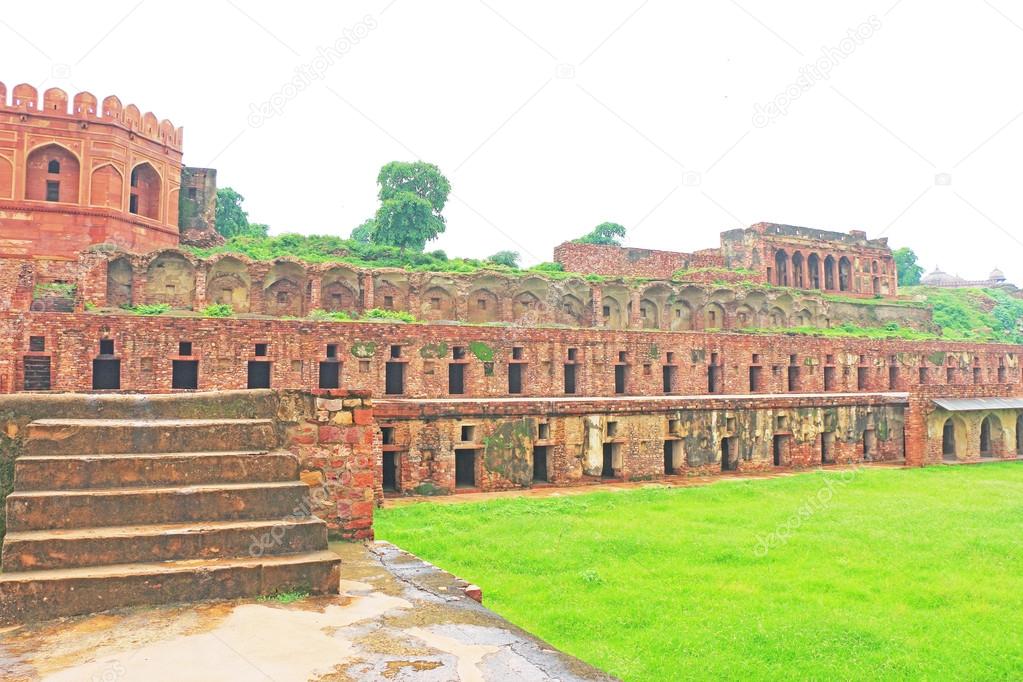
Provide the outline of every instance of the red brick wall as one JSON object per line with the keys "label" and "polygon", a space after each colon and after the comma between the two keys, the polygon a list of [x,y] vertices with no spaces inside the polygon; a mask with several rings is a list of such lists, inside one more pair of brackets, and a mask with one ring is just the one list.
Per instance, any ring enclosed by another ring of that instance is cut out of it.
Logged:
{"label": "red brick wall", "polygon": [[566,272],[628,277],[638,277],[669,280],[674,272],[688,266],[692,256],[685,253],[589,244],[566,242],[555,247],[554,260],[563,266]]}

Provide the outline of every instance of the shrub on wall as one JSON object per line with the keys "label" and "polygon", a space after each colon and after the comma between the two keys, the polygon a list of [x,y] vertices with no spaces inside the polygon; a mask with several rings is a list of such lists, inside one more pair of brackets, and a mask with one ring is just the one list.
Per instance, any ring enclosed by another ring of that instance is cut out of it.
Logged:
{"label": "shrub on wall", "polygon": [[234,315],[234,311],[232,306],[228,304],[212,304],[205,307],[202,312],[203,316],[213,318],[226,318]]}

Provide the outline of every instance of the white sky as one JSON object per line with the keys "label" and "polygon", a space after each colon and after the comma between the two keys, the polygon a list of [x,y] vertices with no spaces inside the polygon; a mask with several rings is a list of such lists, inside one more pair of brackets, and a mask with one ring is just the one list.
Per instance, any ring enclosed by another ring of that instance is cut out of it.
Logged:
{"label": "white sky", "polygon": [[[1005,0],[884,0],[880,2],[634,0],[618,2],[503,0],[302,2],[111,0],[99,3],[54,1],[5,4],[0,19],[0,78],[10,87],[19,82],[113,95],[185,127],[185,163],[218,168],[219,184],[242,192],[252,220],[271,224],[273,232],[345,234],[376,211],[375,173],[387,160],[420,158],[437,164],[453,183],[446,234],[428,247],[480,258],[502,249],[519,250],[527,264],[550,259],[553,246],[609,219],[626,225],[629,245],[689,251],[718,245],[718,232],[763,220],[837,230],[862,229],[916,249],[924,265],[980,279],[996,265],[1023,285],[1023,207],[1020,203],[1023,131],[1023,5]],[[317,51],[356,31],[361,37],[275,114],[253,126],[252,108],[279,94],[300,69],[316,68]],[[786,91],[824,51],[832,53],[830,77],[815,79],[780,115],[754,125],[754,109]],[[841,40],[864,23],[873,25],[857,43]]]}

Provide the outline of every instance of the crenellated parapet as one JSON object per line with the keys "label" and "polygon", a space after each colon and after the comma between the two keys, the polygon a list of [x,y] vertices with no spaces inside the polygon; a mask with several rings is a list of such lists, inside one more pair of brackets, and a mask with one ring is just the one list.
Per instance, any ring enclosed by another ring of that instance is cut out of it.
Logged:
{"label": "crenellated parapet", "polygon": [[41,100],[37,89],[33,85],[22,83],[13,87],[11,99],[8,103],[6,85],[0,81],[0,109],[16,110],[28,114],[72,118],[78,120],[103,122],[122,126],[133,133],[180,151],[183,145],[183,128],[174,126],[169,119],[159,119],[151,112],[142,113],[135,104],[124,105],[116,95],[107,96],[100,103],[96,96],[86,91],[77,93],[69,100],[68,92],[56,87],[44,90]]}

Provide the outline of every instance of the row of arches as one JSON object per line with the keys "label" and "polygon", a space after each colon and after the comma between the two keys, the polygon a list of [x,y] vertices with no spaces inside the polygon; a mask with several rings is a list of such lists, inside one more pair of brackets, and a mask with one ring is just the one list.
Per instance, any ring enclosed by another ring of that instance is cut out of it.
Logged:
{"label": "row of arches", "polygon": [[944,461],[954,461],[978,457],[983,459],[1001,457],[1008,454],[1023,456],[1023,414],[1016,415],[1012,423],[1012,430],[1005,427],[1001,418],[994,414],[976,415],[972,424],[967,416],[953,414],[944,420],[941,431],[941,456]]}
{"label": "row of arches", "polygon": [[116,256],[107,262],[107,306],[164,302],[176,307],[191,308],[212,303],[230,304],[235,312],[285,316],[304,316],[314,309],[360,313],[370,307],[410,312],[422,321],[509,322],[609,328],[614,329],[640,328],[672,331],[827,325],[818,301],[794,299],[791,295],[770,296],[766,293],[705,289],[697,286],[673,287],[660,282],[637,290],[618,284],[593,284],[577,278],[554,282],[541,277],[514,278],[488,273],[452,276],[394,270],[363,271],[339,264],[315,266],[284,258],[267,264],[225,254],[202,262],[176,250],[166,250],[146,257]]}
{"label": "row of arches", "polygon": [[[72,151],[58,143],[47,143],[30,151],[26,158],[24,200],[76,204],[82,203],[80,195],[84,191],[88,197],[87,205],[123,211],[127,202],[127,212],[160,221],[163,181],[157,169],[148,161],[141,161],[132,165],[126,188],[123,172],[115,163],[102,163],[91,170],[83,188],[80,158]],[[14,192],[11,183],[4,180],[13,177],[13,167],[8,159],[0,157],[0,196]]]}
{"label": "row of arches", "polygon": [[790,253],[784,249],[776,249],[774,255],[772,266],[768,270],[768,280],[778,286],[853,293],[868,293],[876,295],[888,295],[894,293],[891,280],[894,274],[885,259],[871,259],[865,262],[863,268],[864,273],[869,274],[869,290],[862,290],[854,269],[854,262],[849,256],[843,255],[837,256],[826,253],[823,257],[815,251],[805,255],[799,250]]}
{"label": "row of arches", "polygon": [[[45,90],[40,101],[38,90],[33,86],[23,83],[13,87],[10,108],[26,111],[60,115],[70,115],[82,118],[101,118],[116,121],[148,137],[169,145],[180,146],[182,142],[182,128],[177,128],[167,119],[160,120],[151,112],[142,113],[136,105],[130,104],[125,107],[117,97],[112,95],[99,102],[96,96],[88,92],[78,92],[72,99],[69,111],[69,94],[57,86]],[[0,81],[0,108],[7,108],[7,87]]]}

